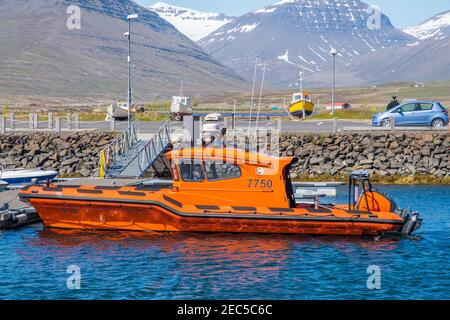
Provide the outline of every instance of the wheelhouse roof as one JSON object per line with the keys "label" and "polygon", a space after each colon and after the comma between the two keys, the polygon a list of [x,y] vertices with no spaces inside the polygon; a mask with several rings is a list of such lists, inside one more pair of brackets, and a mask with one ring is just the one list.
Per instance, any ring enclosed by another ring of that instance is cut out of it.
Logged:
{"label": "wheelhouse roof", "polygon": [[294,160],[296,158],[288,157],[277,157],[253,151],[248,151],[241,149],[229,147],[224,148],[220,147],[197,147],[191,148],[191,147],[175,149],[167,153],[170,159],[184,159],[225,161],[229,163],[237,162],[240,163],[248,163],[263,166],[269,166],[276,162],[283,162],[288,163]]}

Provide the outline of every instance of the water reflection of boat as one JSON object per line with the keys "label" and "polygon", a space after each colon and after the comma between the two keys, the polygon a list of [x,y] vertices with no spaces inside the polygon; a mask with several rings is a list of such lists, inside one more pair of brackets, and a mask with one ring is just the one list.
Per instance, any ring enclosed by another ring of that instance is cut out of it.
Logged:
{"label": "water reflection of boat", "polygon": [[[70,229],[82,229],[144,231],[227,232],[344,235],[380,235],[390,232],[409,234],[420,227],[421,221],[416,213],[399,210],[393,200],[373,188],[365,172],[356,172],[350,179],[351,190],[348,204],[334,205],[320,204],[317,198],[313,203],[296,203],[289,175],[290,168],[298,159],[290,157],[280,158],[236,149],[235,148],[183,148],[167,152],[166,157],[171,166],[173,182],[172,186],[160,186],[139,184],[131,186],[115,186],[47,184],[43,186],[29,186],[21,190],[21,198],[34,206],[47,227]],[[359,186],[363,188],[362,193],[358,191]]]}

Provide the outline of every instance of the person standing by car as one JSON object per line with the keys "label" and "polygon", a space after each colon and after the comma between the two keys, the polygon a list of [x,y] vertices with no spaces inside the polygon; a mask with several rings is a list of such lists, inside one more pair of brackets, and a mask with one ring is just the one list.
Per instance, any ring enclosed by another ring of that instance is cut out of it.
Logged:
{"label": "person standing by car", "polygon": [[401,104],[398,101],[396,96],[393,96],[391,101],[388,105],[386,111],[387,111],[391,110]]}

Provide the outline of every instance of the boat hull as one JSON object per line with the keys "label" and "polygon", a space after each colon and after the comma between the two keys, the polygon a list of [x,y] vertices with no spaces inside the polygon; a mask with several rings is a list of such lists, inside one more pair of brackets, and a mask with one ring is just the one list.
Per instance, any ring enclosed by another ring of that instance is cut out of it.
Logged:
{"label": "boat hull", "polygon": [[303,117],[303,113],[304,111],[306,116],[310,116],[313,112],[314,108],[314,104],[312,102],[308,101],[299,101],[292,103],[289,107],[289,111],[293,116],[298,117]]}
{"label": "boat hull", "polygon": [[33,182],[36,178],[39,182],[43,182],[48,180],[52,180],[57,177],[58,173],[56,172],[51,172],[45,173],[47,172],[34,171],[30,171],[28,172],[24,172],[22,175],[20,172],[16,174],[13,173],[5,175],[0,176],[0,180],[7,182],[9,185],[20,184],[24,184]]}
{"label": "boat hull", "polygon": [[283,215],[281,212],[272,214],[244,213],[240,214],[218,213],[181,212],[161,203],[156,202],[144,204],[105,202],[91,202],[72,200],[46,199],[30,199],[31,204],[35,207],[46,227],[67,229],[103,230],[142,231],[171,232],[216,232],[239,233],[305,234],[338,235],[375,235],[401,230],[403,221],[377,221],[373,219],[347,219],[308,215],[302,216]]}

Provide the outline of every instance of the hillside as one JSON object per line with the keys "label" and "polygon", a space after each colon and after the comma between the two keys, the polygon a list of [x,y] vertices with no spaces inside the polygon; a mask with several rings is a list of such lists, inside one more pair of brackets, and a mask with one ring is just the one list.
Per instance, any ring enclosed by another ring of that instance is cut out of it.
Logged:
{"label": "hillside", "polygon": [[272,5],[252,12],[235,19],[199,42],[202,47],[215,58],[237,71],[241,76],[251,79],[253,75],[255,57],[259,56],[261,60],[267,60],[269,64],[268,80],[273,85],[286,87],[297,85],[299,72],[302,67],[309,85],[323,85],[328,74],[324,75],[331,67],[330,51],[334,47],[338,52],[338,60],[341,65],[350,65],[356,60],[368,53],[380,52],[389,47],[401,46],[415,42],[415,38],[394,27],[387,16],[380,13],[380,24],[373,27],[370,23],[373,13],[368,4],[358,0],[351,1],[343,0],[330,1],[324,0],[284,0]]}
{"label": "hillside", "polygon": [[[132,13],[139,13],[140,19],[133,23],[133,73],[134,93],[136,100],[149,100],[163,96],[168,96],[178,92],[180,80],[183,80],[186,91],[193,94],[205,94],[239,90],[243,84],[242,80],[230,69],[213,59],[199,47],[154,12],[144,8],[129,0],[98,0],[94,1],[82,0],[71,1],[61,0],[0,0],[0,95],[10,97],[13,102],[15,96],[34,97],[73,97],[82,101],[96,99],[117,99],[126,97],[127,77],[127,40],[123,35],[127,30],[126,15]],[[65,26],[69,16],[66,12],[68,5],[78,5],[81,9],[81,30],[70,30]]]}

